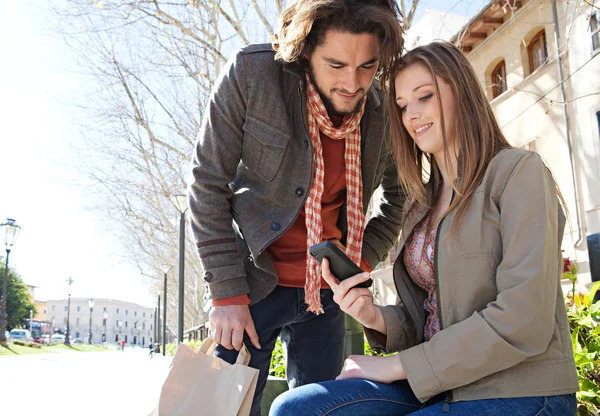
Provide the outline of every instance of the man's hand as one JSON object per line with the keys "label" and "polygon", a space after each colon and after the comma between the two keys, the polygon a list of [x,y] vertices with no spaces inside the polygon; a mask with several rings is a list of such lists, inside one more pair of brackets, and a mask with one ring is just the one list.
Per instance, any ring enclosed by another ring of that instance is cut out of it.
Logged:
{"label": "man's hand", "polygon": [[358,378],[388,384],[398,380],[402,380],[406,379],[406,374],[398,356],[396,355],[381,357],[357,355],[350,355],[345,361],[342,371],[336,380],[352,378]]}
{"label": "man's hand", "polygon": [[360,273],[341,282],[330,272],[328,259],[324,258],[322,264],[322,277],[330,286],[334,294],[333,300],[339,305],[341,310],[351,316],[366,327],[373,329],[384,334],[386,333],[386,326],[381,311],[374,305],[372,295],[369,289],[365,288],[358,288],[354,286],[369,279],[369,273]]}
{"label": "man's hand", "polygon": [[210,330],[213,336],[215,342],[230,350],[234,348],[238,351],[241,349],[243,341],[244,331],[247,333],[252,343],[257,349],[261,349],[258,336],[249,309],[248,305],[234,305],[230,306],[216,306],[212,308],[209,317]]}

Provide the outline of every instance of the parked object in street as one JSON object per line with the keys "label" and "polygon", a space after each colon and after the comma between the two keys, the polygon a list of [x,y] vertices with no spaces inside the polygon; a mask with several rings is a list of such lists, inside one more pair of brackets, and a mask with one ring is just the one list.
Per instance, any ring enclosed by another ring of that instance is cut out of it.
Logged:
{"label": "parked object in street", "polygon": [[9,339],[13,341],[16,340],[24,341],[28,342],[32,342],[33,338],[29,330],[23,329],[15,329],[11,330],[9,335]]}
{"label": "parked object in street", "polygon": [[63,343],[65,342],[65,335],[59,334],[53,334],[50,338],[50,344]]}

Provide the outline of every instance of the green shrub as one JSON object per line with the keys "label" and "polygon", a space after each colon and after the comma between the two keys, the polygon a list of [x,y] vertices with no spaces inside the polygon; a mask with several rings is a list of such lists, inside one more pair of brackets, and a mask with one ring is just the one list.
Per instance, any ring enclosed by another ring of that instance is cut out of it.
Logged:
{"label": "green shrub", "polygon": [[275,347],[273,351],[269,372],[269,375],[284,378],[286,377],[286,370],[285,366],[286,364],[284,352],[279,336],[276,341]]}
{"label": "green shrub", "polygon": [[25,343],[27,342],[17,340],[13,341],[14,346],[15,345],[24,346],[28,345]]}
{"label": "green shrub", "polygon": [[[172,343],[174,344],[166,344],[166,355],[170,356],[174,356],[177,349],[178,344]],[[196,340],[192,340],[190,341],[184,341],[184,344],[188,345],[198,350],[201,346],[203,342],[204,341]]]}
{"label": "green shrub", "polygon": [[588,294],[569,293],[566,298],[566,303],[574,352],[574,357],[577,369],[580,390],[577,394],[578,404],[578,411],[581,416],[600,415],[600,325],[600,302],[592,303],[596,292],[600,286],[600,281],[591,286]]}

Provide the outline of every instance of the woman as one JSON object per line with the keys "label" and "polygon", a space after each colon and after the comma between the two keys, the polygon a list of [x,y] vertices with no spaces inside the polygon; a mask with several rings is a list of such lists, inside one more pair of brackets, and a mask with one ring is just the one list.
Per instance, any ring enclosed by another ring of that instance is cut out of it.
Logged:
{"label": "woman", "polygon": [[450,43],[435,43],[409,51],[399,63],[389,94],[395,156],[407,197],[400,252],[394,266],[394,279],[399,299],[398,306],[375,307],[369,290],[351,287],[368,278],[366,272],[339,283],[324,261],[323,276],[333,290],[341,309],[363,324],[372,349],[399,354],[384,357],[350,356],[336,381],[307,385],[287,392],[274,402],[270,415],[436,415],[444,412],[456,415],[575,415],[578,384],[559,276],[561,268],[560,250],[565,220],[554,178],[536,153],[512,148],[501,132],[472,67],[462,53]]}

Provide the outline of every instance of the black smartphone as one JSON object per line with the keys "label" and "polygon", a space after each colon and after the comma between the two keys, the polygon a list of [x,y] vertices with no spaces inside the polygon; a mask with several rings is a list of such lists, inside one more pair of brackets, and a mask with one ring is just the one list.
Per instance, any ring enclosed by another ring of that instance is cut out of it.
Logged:
{"label": "black smartphone", "polygon": [[[312,256],[322,263],[323,258],[328,258],[330,269],[333,275],[340,281],[342,281],[357,274],[365,272],[359,267],[337,246],[333,242],[326,241],[310,247],[309,251]],[[360,287],[367,288],[371,286],[373,282],[371,278],[366,281],[359,283],[354,287]]]}

